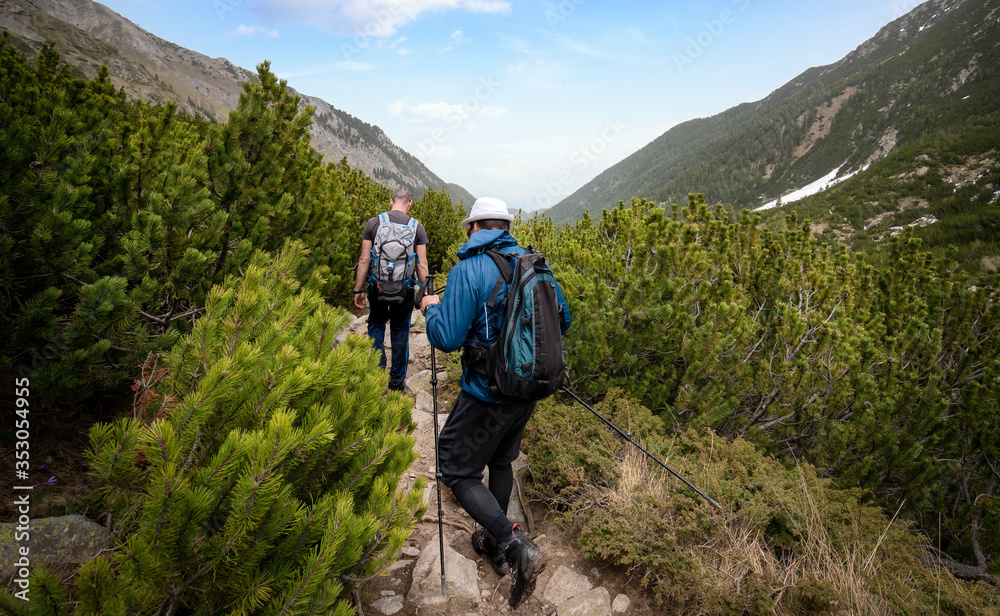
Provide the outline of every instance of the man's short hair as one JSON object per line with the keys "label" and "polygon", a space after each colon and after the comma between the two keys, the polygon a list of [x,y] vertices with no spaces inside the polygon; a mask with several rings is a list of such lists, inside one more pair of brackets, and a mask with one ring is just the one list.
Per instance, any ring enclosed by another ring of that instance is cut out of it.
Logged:
{"label": "man's short hair", "polygon": [[494,230],[501,230],[510,231],[510,221],[495,219],[483,219],[483,220],[476,221],[481,229]]}
{"label": "man's short hair", "polygon": [[411,192],[405,189],[399,189],[393,194],[392,201],[399,203],[406,203],[412,201],[412,197]]}

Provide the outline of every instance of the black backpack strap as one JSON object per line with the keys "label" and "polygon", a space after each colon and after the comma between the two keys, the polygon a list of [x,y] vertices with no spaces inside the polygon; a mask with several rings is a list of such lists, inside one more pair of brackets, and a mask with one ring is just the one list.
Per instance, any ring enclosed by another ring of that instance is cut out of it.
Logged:
{"label": "black backpack strap", "polygon": [[[505,282],[510,285],[513,279],[514,271],[509,262],[508,258],[517,258],[516,254],[503,253],[490,247],[482,252],[491,257],[499,269],[499,275],[495,284],[489,300],[486,305],[491,310],[495,308],[499,292]],[[464,346],[463,351],[468,366],[473,371],[486,375],[487,371],[486,358],[490,347],[484,342],[474,335],[474,346]],[[470,375],[466,373],[467,382]]]}
{"label": "black backpack strap", "polygon": [[495,307],[497,298],[500,290],[504,282],[510,285],[513,278],[513,269],[508,261],[508,257],[516,257],[516,255],[510,255],[500,252],[495,249],[489,249],[483,252],[490,256],[494,261],[500,271],[500,273],[489,300],[487,306],[491,309]]}
{"label": "black backpack strap", "polygon": [[475,372],[485,376],[487,373],[487,359],[488,347],[476,336],[473,346],[463,346],[463,354],[468,370],[465,376],[466,383],[470,383],[471,373]]}

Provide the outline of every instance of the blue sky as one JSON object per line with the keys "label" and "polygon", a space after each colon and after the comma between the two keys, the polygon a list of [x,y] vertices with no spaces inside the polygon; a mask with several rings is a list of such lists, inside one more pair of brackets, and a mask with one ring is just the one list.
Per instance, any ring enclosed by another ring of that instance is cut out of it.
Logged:
{"label": "blue sky", "polygon": [[272,71],[300,92],[317,97],[381,129],[399,146],[416,156],[443,180],[461,185],[476,196],[495,196],[526,210],[553,205],[602,172],[679,123],[762,98],[810,67],[834,63],[875,34],[881,27],[920,4],[914,0],[828,0],[824,2],[781,0],[638,1],[556,0],[104,0],[103,4],[159,37],[212,57],[223,57],[251,71],[262,61],[270,61]]}

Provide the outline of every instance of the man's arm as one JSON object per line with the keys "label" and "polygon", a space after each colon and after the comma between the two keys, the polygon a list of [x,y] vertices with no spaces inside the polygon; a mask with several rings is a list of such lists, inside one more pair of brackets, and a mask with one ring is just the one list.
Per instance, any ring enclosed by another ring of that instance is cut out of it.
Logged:
{"label": "man's arm", "polygon": [[417,262],[416,266],[417,278],[418,283],[422,285],[428,276],[429,274],[429,267],[427,262],[426,249],[426,244],[416,245]]}
{"label": "man's arm", "polygon": [[477,313],[482,304],[470,281],[471,274],[464,260],[450,270],[448,277],[448,290],[443,299],[436,295],[424,296],[420,306],[426,317],[426,334],[429,342],[436,348],[446,352],[459,350],[474,327]]}
{"label": "man's arm", "polygon": [[372,247],[372,241],[365,239],[362,243],[356,275],[356,281],[354,287],[354,304],[358,309],[363,309],[365,305],[365,295],[358,292],[363,290],[363,285],[367,276],[370,266],[370,254]]}

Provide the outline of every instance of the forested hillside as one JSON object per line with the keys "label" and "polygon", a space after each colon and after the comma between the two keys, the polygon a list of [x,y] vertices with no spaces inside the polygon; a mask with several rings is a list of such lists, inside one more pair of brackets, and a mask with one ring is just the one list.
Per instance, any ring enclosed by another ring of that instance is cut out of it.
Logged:
{"label": "forested hillside", "polygon": [[[4,41],[0,46],[0,370],[5,392],[19,379],[30,381],[32,430],[43,430],[52,417],[87,416],[94,420],[87,459],[93,496],[79,507],[112,514],[117,549],[83,566],[67,592],[58,576],[37,571],[34,584],[48,600],[27,605],[0,591],[0,608],[14,614],[290,614],[354,612],[351,588],[388,567],[422,510],[422,481],[410,493],[397,490],[400,475],[414,459],[411,417],[399,396],[381,397],[387,378],[364,338],[337,339],[345,321],[362,223],[387,205],[390,192],[354,168],[320,161],[309,142],[310,113],[262,63],[226,122],[215,123],[163,106],[130,101],[100,72],[94,80],[76,79],[50,46],[30,63]],[[565,342],[571,387],[623,423],[660,456],[678,462],[723,504],[720,512],[636,476],[622,492],[624,449],[614,437],[582,424],[579,410],[554,397],[542,404],[526,442],[537,494],[575,530],[588,553],[634,572],[671,613],[782,614],[995,614],[1000,563],[1000,433],[997,423],[1000,387],[1000,313],[995,272],[972,277],[947,258],[926,252],[909,230],[890,240],[885,260],[819,243],[811,226],[791,215],[774,231],[748,212],[734,222],[727,211],[696,196],[668,209],[639,199],[561,228],[545,216],[516,223],[514,236],[548,255],[574,316]],[[430,189],[411,212],[428,227],[430,271],[445,278],[464,239],[461,207]],[[710,580],[728,585],[725,595],[711,595]],[[15,431],[4,427],[3,447],[11,450]],[[5,417],[17,415],[4,397]],[[838,577],[848,567],[855,584]]]}
{"label": "forested hillside", "polygon": [[[743,104],[709,118],[692,120],[675,127],[611,168],[546,212],[558,223],[578,220],[586,209],[596,218],[602,210],[639,197],[661,204],[684,203],[688,192],[705,193],[707,203],[720,203],[737,213],[744,208],[755,209],[838,169],[840,177],[861,170],[890,154],[932,142],[947,165],[991,161],[1000,114],[1000,28],[997,18],[1000,4],[995,0],[931,0],[884,27],[877,35],[836,64],[808,70],[761,101]],[[838,208],[833,224],[848,219],[855,223],[874,215],[866,202]],[[904,192],[903,184],[883,175],[880,179],[881,192]],[[872,175],[863,171],[849,181],[861,190]],[[823,223],[818,206],[812,220]],[[860,224],[842,232],[862,231]],[[937,205],[935,197],[928,197],[932,208]]]}
{"label": "forested hillside", "polygon": [[1000,124],[973,128],[959,134],[935,136],[901,148],[848,180],[789,205],[760,212],[762,223],[773,228],[784,228],[784,218],[794,210],[802,220],[810,220],[818,237],[826,244],[842,244],[867,253],[873,259],[883,258],[889,238],[900,236],[908,228],[923,247],[936,255],[952,257],[964,270],[975,273],[997,270],[1000,265],[1000,153],[996,147],[1000,140]]}

